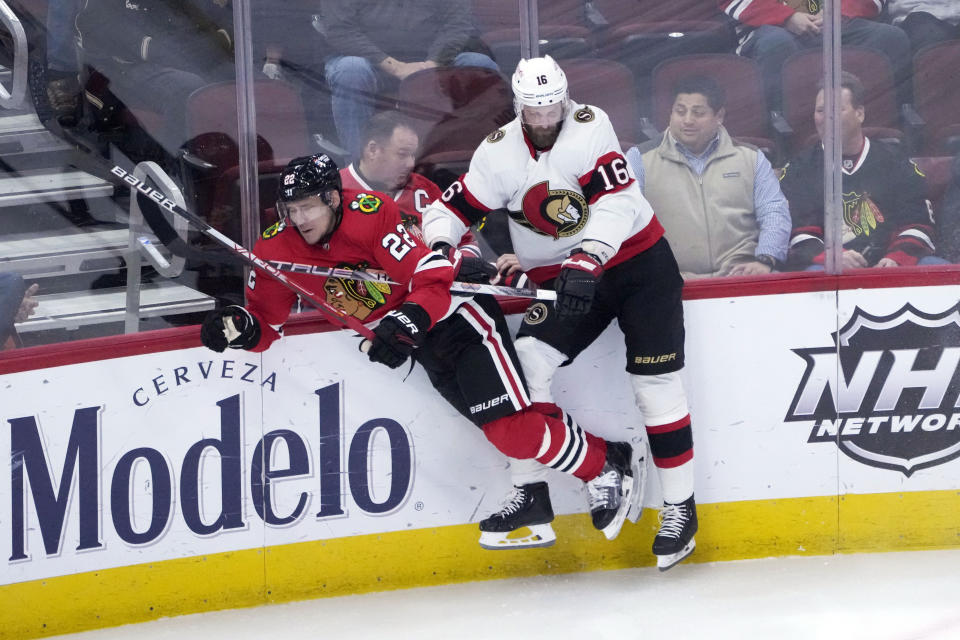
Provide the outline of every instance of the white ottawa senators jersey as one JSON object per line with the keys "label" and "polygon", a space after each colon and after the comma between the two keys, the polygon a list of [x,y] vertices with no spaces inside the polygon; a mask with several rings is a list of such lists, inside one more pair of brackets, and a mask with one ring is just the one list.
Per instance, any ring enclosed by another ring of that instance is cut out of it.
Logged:
{"label": "white ottawa senators jersey", "polygon": [[611,247],[613,252],[606,265],[613,266],[652,246],[664,233],[650,206],[643,196],[623,155],[608,116],[599,108],[572,102],[555,144],[548,150],[537,152],[527,138],[517,118],[489,135],[474,153],[468,172],[443,193],[441,199],[431,204],[424,216],[424,234],[428,243],[444,240],[453,244],[468,227],[495,209],[507,208],[510,218],[509,227],[514,249],[521,266],[534,281],[542,282],[556,275],[563,260],[585,240],[599,241]]}

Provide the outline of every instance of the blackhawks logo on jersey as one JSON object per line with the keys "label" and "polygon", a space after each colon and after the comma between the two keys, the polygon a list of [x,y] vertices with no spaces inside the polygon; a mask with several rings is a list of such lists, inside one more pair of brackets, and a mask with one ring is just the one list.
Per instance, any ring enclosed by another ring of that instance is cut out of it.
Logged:
{"label": "blackhawks logo on jersey", "polygon": [[884,217],[879,209],[870,198],[868,194],[843,193],[843,217],[848,233],[844,234],[843,242],[847,242],[854,237],[864,235],[868,236],[884,221]]}
{"label": "blackhawks logo on jersey", "polygon": [[285,229],[285,225],[283,221],[278,221],[266,229],[262,233],[262,239],[268,239],[273,238]]}
{"label": "blackhawks logo on jersey", "polygon": [[[376,309],[386,304],[387,298],[392,292],[391,286],[383,282],[357,280],[331,277],[326,279],[324,286],[325,300],[343,316],[352,316],[363,321]],[[338,264],[336,268],[347,269],[359,271],[366,269],[366,264],[354,265],[344,264]]]}
{"label": "blackhawks logo on jersey", "polygon": [[516,220],[522,224],[528,225],[540,233],[557,238],[575,235],[583,229],[589,216],[587,202],[581,194],[567,189],[549,189],[547,181],[537,184],[527,191],[522,200],[522,216],[524,220]]}
{"label": "blackhawks logo on jersey", "polygon": [[349,204],[350,209],[365,214],[374,214],[381,208],[383,201],[376,195],[364,193],[359,193],[353,201]]}

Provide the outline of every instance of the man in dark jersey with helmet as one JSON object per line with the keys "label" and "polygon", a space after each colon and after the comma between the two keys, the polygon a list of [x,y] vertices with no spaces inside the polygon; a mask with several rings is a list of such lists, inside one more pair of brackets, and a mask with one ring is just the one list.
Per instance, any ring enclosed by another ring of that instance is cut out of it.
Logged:
{"label": "man in dark jersey with helmet", "polygon": [[[398,368],[410,355],[423,366],[434,386],[460,413],[482,428],[487,439],[509,457],[534,460],[580,478],[589,485],[593,524],[611,539],[616,536],[630,507],[636,472],[630,468],[631,451],[628,443],[609,443],[584,431],[554,404],[531,403],[501,310],[490,296],[450,298],[450,283],[469,260],[453,250],[431,252],[416,236],[407,232],[395,203],[381,192],[343,189],[336,164],[326,154],[293,159],[281,175],[277,208],[282,220],[264,232],[253,250],[259,257],[272,263],[305,288],[344,299],[333,306],[365,323],[379,319],[368,353],[370,360]],[[277,281],[250,273],[247,307],[232,305],[209,313],[200,332],[204,344],[217,352],[229,348],[263,351],[279,338],[297,295]],[[311,267],[341,267],[384,271],[396,285],[331,278],[313,273]],[[551,545],[556,538],[549,524],[554,515],[548,506],[531,525],[530,544],[519,545],[511,539],[510,547]],[[516,528],[512,523],[494,522],[483,526],[482,546],[505,549],[505,536]]]}

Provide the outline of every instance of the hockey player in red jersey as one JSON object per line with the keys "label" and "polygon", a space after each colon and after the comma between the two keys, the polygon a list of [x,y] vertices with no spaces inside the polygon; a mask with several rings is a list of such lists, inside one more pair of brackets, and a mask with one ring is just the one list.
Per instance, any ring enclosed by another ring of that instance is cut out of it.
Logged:
{"label": "hockey player in red jersey", "polygon": [[[548,56],[521,61],[512,79],[517,118],[489,135],[473,155],[468,172],[450,186],[424,215],[424,238],[433,246],[456,243],[465,230],[495,209],[507,208],[514,251],[521,268],[538,284],[553,285],[558,295],[554,307],[537,301],[529,307],[515,343],[533,401],[551,402],[551,382],[556,368],[574,359],[616,318],[624,334],[627,352],[626,366],[645,425],[664,496],[661,525],[652,548],[663,571],[692,553],[697,523],[694,490],[692,427],[680,374],[684,361],[684,335],[680,272],[654,213],[641,193],[606,114],[599,108],[570,101],[564,71]],[[514,483],[520,487],[543,476],[534,466],[515,463]]]}
{"label": "hockey player in red jersey", "polygon": [[[325,292],[331,305],[365,323],[379,319],[368,352],[369,360],[397,368],[411,356],[424,367],[434,387],[463,415],[482,428],[487,439],[509,457],[533,459],[583,480],[592,494],[604,495],[591,512],[594,525],[612,539],[617,535],[632,504],[634,471],[630,467],[631,449],[628,443],[609,442],[585,432],[553,404],[531,403],[500,308],[491,297],[452,298],[449,289],[460,265],[469,259],[454,251],[430,251],[415,235],[407,232],[395,203],[382,192],[343,189],[337,166],[326,154],[294,159],[281,174],[277,208],[282,219],[263,233],[253,252],[273,264],[306,289]],[[248,306],[231,305],[209,313],[200,331],[203,344],[217,352],[231,347],[261,352],[280,337],[296,295],[271,278],[258,278],[253,271],[248,284]],[[550,503],[532,490],[522,505],[538,513],[527,540],[506,542],[505,537],[517,527],[484,533],[480,544],[492,548],[551,545],[554,540]],[[311,267],[342,267],[385,271],[400,286],[319,276]]]}

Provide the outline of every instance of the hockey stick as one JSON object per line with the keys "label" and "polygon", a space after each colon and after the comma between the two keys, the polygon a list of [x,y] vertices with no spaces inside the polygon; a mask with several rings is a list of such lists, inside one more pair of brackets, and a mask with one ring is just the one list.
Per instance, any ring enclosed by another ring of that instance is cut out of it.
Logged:
{"label": "hockey stick", "polygon": [[[226,249],[232,258],[259,270],[280,283],[301,297],[331,320],[351,329],[371,341],[375,338],[373,332],[353,317],[340,314],[334,307],[318,297],[314,292],[290,279],[278,269],[211,227],[203,220],[178,205],[163,194],[118,165],[114,165],[108,171],[104,168],[110,164],[103,160],[83,141],[65,132],[54,119],[43,123],[51,131],[74,145],[73,163],[78,167],[120,188],[129,190],[132,196],[137,198],[144,218],[151,227],[160,220],[160,229],[171,232],[186,247],[173,228],[164,218],[161,208],[186,219],[207,236]],[[195,254],[199,252],[189,251],[185,254]],[[163,243],[165,238],[158,236]]]}
{"label": "hockey stick", "polygon": [[[155,206],[149,206],[145,209],[141,206],[144,219],[159,239],[173,254],[202,262],[208,262],[214,259],[223,260],[219,256],[215,258],[208,253],[191,248],[180,236],[169,222]],[[271,263],[278,271],[286,271],[333,278],[379,282],[392,285],[402,284],[390,279],[385,272],[376,270],[370,271],[353,270],[345,268],[330,268],[318,266],[275,261]],[[548,289],[520,288],[490,284],[454,281],[449,290],[453,292],[468,294],[484,294],[552,301],[556,299],[555,291]],[[205,221],[194,214],[174,205],[172,208],[165,206],[171,212],[184,218],[203,234],[211,237],[221,245],[229,244],[248,254],[249,252],[218,232]],[[143,182],[119,167],[113,167],[112,173],[128,182],[126,176],[138,184]],[[162,196],[160,192],[153,189],[153,193]],[[150,199],[155,200],[153,195],[146,194]],[[227,254],[228,261],[233,254]]]}

